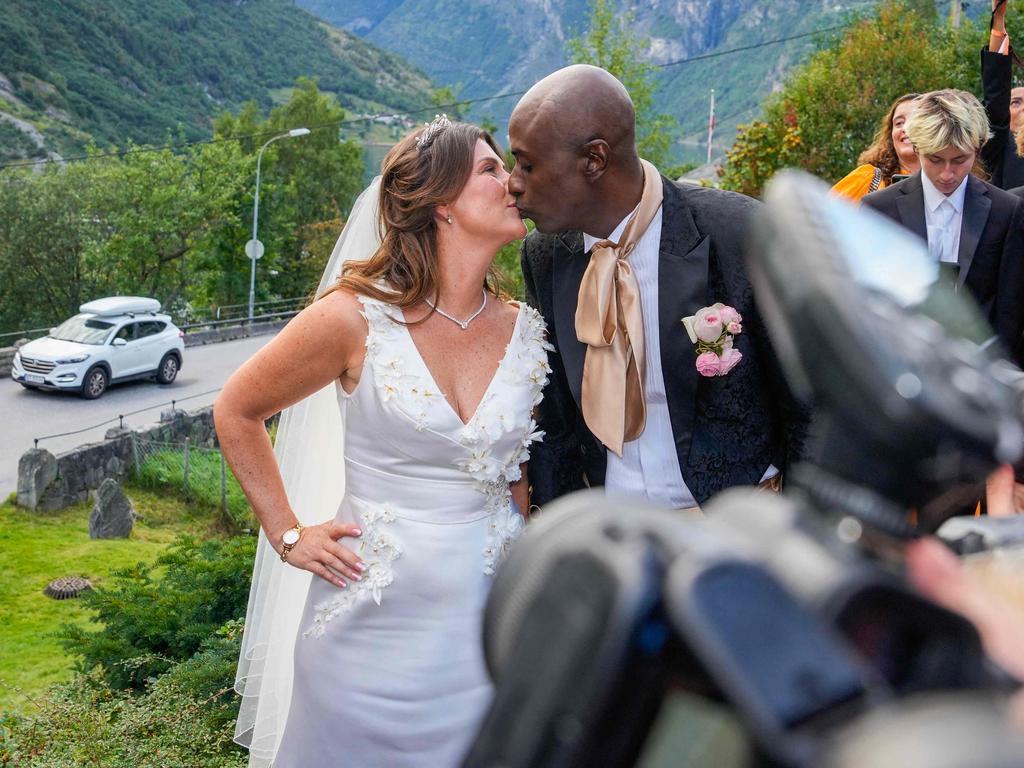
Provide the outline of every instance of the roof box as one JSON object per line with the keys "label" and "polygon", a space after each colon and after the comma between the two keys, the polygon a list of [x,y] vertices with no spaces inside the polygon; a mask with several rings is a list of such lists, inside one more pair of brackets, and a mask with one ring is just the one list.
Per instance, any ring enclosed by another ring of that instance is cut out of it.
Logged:
{"label": "roof box", "polygon": [[127,314],[138,314],[155,313],[160,311],[161,305],[159,301],[151,298],[128,296],[115,296],[96,300],[82,304],[79,308],[79,312],[103,316],[111,316]]}

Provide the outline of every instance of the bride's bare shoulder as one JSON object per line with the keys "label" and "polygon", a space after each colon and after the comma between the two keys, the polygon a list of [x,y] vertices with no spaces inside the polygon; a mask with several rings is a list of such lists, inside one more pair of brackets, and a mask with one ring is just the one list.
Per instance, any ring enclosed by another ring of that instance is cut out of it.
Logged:
{"label": "bride's bare shoulder", "polygon": [[329,349],[336,353],[347,347],[357,348],[362,345],[366,332],[366,324],[361,314],[362,307],[356,296],[348,290],[337,289],[313,301],[289,322],[280,335],[285,340],[292,343],[299,342],[325,350]]}
{"label": "bride's bare shoulder", "polygon": [[361,326],[365,331],[365,322],[362,316],[362,306],[356,295],[348,289],[336,289],[311,302],[300,314],[309,316],[308,321],[321,325],[333,332],[358,330]]}
{"label": "bride's bare shoulder", "polygon": [[500,303],[504,319],[509,322],[514,323],[519,315],[524,302],[518,300],[505,298]]}

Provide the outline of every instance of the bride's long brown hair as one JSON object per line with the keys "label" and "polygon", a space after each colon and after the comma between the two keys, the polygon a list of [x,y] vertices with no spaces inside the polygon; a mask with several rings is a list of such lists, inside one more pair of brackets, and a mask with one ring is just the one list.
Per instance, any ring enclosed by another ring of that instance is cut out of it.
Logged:
{"label": "bride's long brown hair", "polygon": [[[477,141],[483,139],[500,158],[503,154],[491,135],[479,127],[464,123],[455,122],[441,126],[421,127],[405,137],[389,151],[382,165],[378,226],[383,238],[380,247],[368,260],[347,262],[334,289],[344,289],[404,308],[413,306],[427,298],[436,299],[439,276],[436,207],[453,202],[460,194],[471,174]],[[487,276],[484,287],[496,295],[497,278],[493,266]],[[428,138],[419,144],[418,139],[425,131]]]}

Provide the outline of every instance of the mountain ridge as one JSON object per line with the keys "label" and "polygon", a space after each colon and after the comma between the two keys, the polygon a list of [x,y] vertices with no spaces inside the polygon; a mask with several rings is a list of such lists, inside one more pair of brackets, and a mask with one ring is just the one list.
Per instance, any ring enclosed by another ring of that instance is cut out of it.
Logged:
{"label": "mountain ridge", "polygon": [[[779,86],[793,66],[806,60],[833,32],[812,33],[842,25],[853,12],[865,12],[876,6],[874,1],[808,0],[731,0],[652,0],[642,3],[625,0],[609,0],[617,15],[633,14],[635,33],[650,40],[646,58],[657,66],[655,105],[678,121],[680,134],[693,145],[690,159],[699,159],[706,150],[698,147],[706,136],[710,89],[715,88],[717,109],[716,149],[720,151],[730,144],[737,124],[754,118],[763,99]],[[441,85],[461,86],[460,97],[471,99],[522,91],[542,76],[568,62],[565,41],[585,31],[590,11],[588,0],[522,0],[511,13],[507,4],[492,0],[296,0],[303,8],[384,48],[399,51]],[[516,100],[510,97],[497,99],[472,108],[471,117],[492,120],[503,127]],[[725,52],[750,46],[760,46],[738,54]],[[806,35],[781,42],[770,41]]]}
{"label": "mountain ridge", "polygon": [[65,154],[89,144],[162,143],[175,133],[187,140],[208,138],[216,115],[255,99],[265,111],[286,98],[299,75],[316,77],[322,90],[334,94],[349,111],[402,111],[430,104],[432,85],[425,73],[353,34],[335,28],[285,0],[63,0],[59,3],[38,3],[33,0],[8,0],[0,14],[0,160]]}

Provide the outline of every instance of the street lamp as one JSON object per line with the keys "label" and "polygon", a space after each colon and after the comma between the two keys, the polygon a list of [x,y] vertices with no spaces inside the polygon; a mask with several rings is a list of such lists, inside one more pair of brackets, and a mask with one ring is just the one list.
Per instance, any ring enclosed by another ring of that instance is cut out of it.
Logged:
{"label": "street lamp", "polygon": [[251,261],[250,283],[248,307],[248,320],[251,325],[254,318],[255,287],[256,262],[263,254],[264,248],[262,243],[257,240],[257,232],[261,162],[263,153],[270,144],[280,139],[303,136],[311,133],[307,127],[293,129],[270,139],[261,147],[258,154],[252,232],[252,238],[245,246],[246,253]]}

